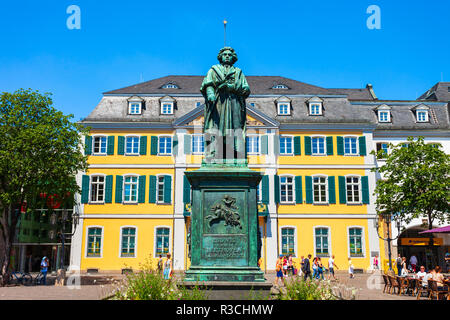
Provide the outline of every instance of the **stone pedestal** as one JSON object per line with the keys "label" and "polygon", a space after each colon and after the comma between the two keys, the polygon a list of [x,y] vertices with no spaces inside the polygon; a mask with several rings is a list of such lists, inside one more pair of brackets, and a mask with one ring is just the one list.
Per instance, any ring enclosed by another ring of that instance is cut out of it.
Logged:
{"label": "stone pedestal", "polygon": [[262,177],[261,173],[250,170],[245,166],[206,165],[197,170],[186,172],[187,177],[191,184],[193,191],[191,221],[191,266],[186,272],[185,281],[217,281],[264,282],[264,274],[257,265],[258,257],[258,227],[256,189]]}

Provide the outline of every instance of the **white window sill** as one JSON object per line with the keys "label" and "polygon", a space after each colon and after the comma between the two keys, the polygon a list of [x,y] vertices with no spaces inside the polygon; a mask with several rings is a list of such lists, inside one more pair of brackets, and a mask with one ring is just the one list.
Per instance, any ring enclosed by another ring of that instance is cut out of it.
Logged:
{"label": "white window sill", "polygon": [[90,155],[95,156],[107,156],[107,153],[93,153]]}
{"label": "white window sill", "polygon": [[123,155],[128,156],[138,156],[141,154],[137,153],[126,153]]}
{"label": "white window sill", "polygon": [[106,203],[103,201],[97,201],[93,202],[95,201],[91,201],[87,203],[90,205],[102,205]]}

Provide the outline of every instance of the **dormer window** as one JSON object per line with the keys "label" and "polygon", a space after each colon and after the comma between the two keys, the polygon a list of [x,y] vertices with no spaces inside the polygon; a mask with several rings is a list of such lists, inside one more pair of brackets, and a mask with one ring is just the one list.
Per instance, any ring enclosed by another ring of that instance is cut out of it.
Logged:
{"label": "dormer window", "polygon": [[391,108],[389,106],[385,105],[382,105],[377,108],[378,122],[382,123],[386,123],[391,122],[391,116],[390,112]]}
{"label": "dormer window", "polygon": [[286,85],[282,84],[277,84],[273,86],[272,89],[289,89]]}
{"label": "dormer window", "polygon": [[176,85],[177,84],[171,83],[170,82],[165,84],[161,87],[164,89],[176,89],[180,88]]}
{"label": "dormer window", "polygon": [[417,105],[414,109],[413,107],[413,111],[415,111],[416,115],[416,121],[419,122],[429,122],[429,108],[426,106],[422,104],[418,106]]}
{"label": "dormer window", "polygon": [[171,96],[167,96],[160,99],[160,114],[163,115],[173,115],[174,113],[175,98],[174,100]]}
{"label": "dormer window", "polygon": [[291,101],[289,98],[285,97],[280,97],[275,101],[277,106],[277,115],[283,116],[290,115],[291,113]]}
{"label": "dormer window", "polygon": [[308,100],[309,110],[309,115],[314,116],[318,116],[322,115],[322,108],[323,100],[318,97],[314,97]]}
{"label": "dormer window", "polygon": [[128,102],[128,114],[131,115],[138,115],[142,114],[143,99],[139,97],[135,96],[133,96],[127,100]]}

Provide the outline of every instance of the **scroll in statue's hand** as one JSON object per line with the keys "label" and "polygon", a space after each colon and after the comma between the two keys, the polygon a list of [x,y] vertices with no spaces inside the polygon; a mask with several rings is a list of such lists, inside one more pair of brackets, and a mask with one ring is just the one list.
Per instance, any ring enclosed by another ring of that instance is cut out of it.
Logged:
{"label": "scroll in statue's hand", "polygon": [[208,94],[207,98],[209,102],[214,103],[215,99],[215,95],[213,94]]}

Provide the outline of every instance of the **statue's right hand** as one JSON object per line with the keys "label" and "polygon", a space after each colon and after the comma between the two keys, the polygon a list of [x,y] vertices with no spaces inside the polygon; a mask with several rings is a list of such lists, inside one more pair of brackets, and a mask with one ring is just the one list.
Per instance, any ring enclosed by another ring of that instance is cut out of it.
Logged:
{"label": "statue's right hand", "polygon": [[210,94],[210,95],[207,96],[208,101],[212,103],[215,101],[215,95]]}

